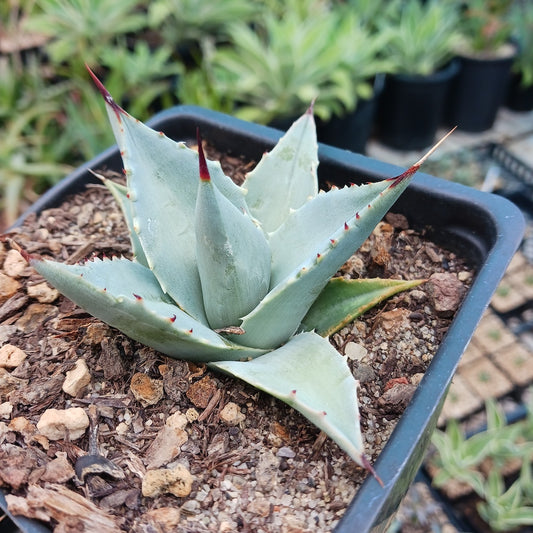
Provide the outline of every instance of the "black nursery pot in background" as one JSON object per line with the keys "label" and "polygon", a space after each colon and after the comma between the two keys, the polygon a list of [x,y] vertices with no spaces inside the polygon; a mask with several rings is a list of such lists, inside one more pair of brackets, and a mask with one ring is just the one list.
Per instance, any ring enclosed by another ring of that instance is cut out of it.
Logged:
{"label": "black nursery pot in background", "polygon": [[533,110],[533,85],[525,87],[522,84],[522,75],[514,73],[511,76],[507,92],[505,104],[511,110],[520,112]]}
{"label": "black nursery pot in background", "polygon": [[[428,237],[468,260],[476,269],[476,277],[443,342],[375,466],[385,486],[381,487],[373,477],[367,478],[336,528],[337,533],[361,533],[384,531],[412,481],[422,461],[457,364],[509,261],[520,243],[524,225],[522,214],[509,200],[422,174],[417,176],[395,205],[392,211],[406,215],[412,228],[425,229]],[[159,114],[148,124],[177,140],[193,139],[198,125],[204,139],[221,150],[258,162],[265,151],[273,147],[282,132],[266,127],[247,123],[215,112],[194,107],[182,106]],[[403,169],[336,148],[321,145],[319,151],[319,177],[321,181],[340,185],[373,181],[398,175]],[[38,212],[46,208],[59,206],[65,195],[74,193],[97,180],[88,170],[106,168],[119,171],[122,167],[118,149],[113,147],[80,168],[39,199],[29,212]]]}
{"label": "black nursery pot in background", "polygon": [[437,130],[441,122],[447,95],[452,80],[458,71],[460,64],[456,61],[452,61],[449,65],[433,74],[427,76],[400,74],[390,75],[386,77],[384,90],[379,100],[378,113],[378,137],[385,144],[393,148],[403,150],[420,150],[433,144]]}
{"label": "black nursery pot in background", "polygon": [[366,146],[373,130],[376,112],[380,95],[383,91],[385,79],[385,75],[379,75],[375,78],[373,86],[374,91],[372,98],[359,100],[356,109],[352,112],[348,113],[341,117],[332,116],[329,121],[325,121],[317,120],[317,133],[318,141],[330,145],[362,154],[366,154]]}
{"label": "black nursery pot in background", "polygon": [[319,141],[340,148],[350,150],[357,153],[364,154],[366,151],[366,145],[372,131],[376,106],[376,97],[370,99],[361,101],[355,110],[341,117],[333,117],[327,122],[321,121],[317,121],[317,136]]}
{"label": "black nursery pot in background", "polygon": [[505,98],[510,75],[510,71],[514,58],[514,54],[503,57],[491,59],[484,58],[464,57],[459,57],[460,65],[459,72],[452,85],[446,111],[446,120],[447,124],[468,132],[481,132],[490,129],[494,124],[498,110],[503,103]]}

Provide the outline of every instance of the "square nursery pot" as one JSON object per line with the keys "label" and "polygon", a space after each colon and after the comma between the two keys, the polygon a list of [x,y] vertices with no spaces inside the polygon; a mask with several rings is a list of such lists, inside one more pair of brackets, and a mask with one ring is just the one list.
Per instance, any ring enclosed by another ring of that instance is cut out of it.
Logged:
{"label": "square nursery pot", "polygon": [[[507,265],[520,243],[524,226],[522,214],[517,207],[506,199],[419,173],[394,206],[394,212],[404,214],[413,228],[424,229],[435,243],[442,245],[466,259],[476,270],[475,278],[440,347],[391,437],[375,465],[376,471],[386,484],[382,488],[372,476],[367,478],[335,529],[336,533],[384,531],[418,470],[423,458],[458,362]],[[258,161],[265,150],[272,148],[281,135],[280,131],[246,122],[214,112],[190,106],[182,106],[162,112],[152,119],[149,125],[175,139],[182,140],[193,139],[198,125],[204,138],[221,150]],[[341,186],[350,182],[363,183],[397,175],[402,171],[397,167],[370,159],[364,156],[321,144],[319,151],[319,177],[322,182],[334,183]],[[108,168],[120,171],[122,164],[117,147],[112,147],[77,170],[41,197],[18,222],[30,213],[59,205],[65,196],[81,190],[88,183],[98,182],[88,169]],[[25,520],[19,527],[24,531],[33,531]]]}

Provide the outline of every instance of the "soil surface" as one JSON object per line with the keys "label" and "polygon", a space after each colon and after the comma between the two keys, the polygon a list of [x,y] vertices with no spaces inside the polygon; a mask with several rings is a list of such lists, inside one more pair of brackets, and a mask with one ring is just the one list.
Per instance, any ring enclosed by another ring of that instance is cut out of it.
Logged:
{"label": "soil surface", "polygon": [[[57,531],[82,531],[85,523],[92,531],[175,531],[312,532],[332,530],[367,474],[297,411],[241,382],[195,364],[174,360],[131,340],[92,317],[47,286],[7,240],[0,255],[0,339],[3,346],[0,361],[0,485],[7,493],[12,511],[45,520]],[[338,273],[354,277],[433,278],[427,283],[388,300],[333,336],[331,341],[346,358],[360,385],[361,424],[368,458],[375,462],[432,358],[473,275],[464,262],[412,230],[403,216],[389,214],[355,256]],[[41,254],[72,264],[94,255],[129,255],[130,246],[125,223],[108,190],[96,184],[58,207],[28,218],[24,226],[8,235],[30,254]],[[249,168],[236,158],[223,158],[223,169],[238,181]],[[65,433],[66,410],[79,418]],[[46,423],[50,415],[56,415],[55,422]]]}

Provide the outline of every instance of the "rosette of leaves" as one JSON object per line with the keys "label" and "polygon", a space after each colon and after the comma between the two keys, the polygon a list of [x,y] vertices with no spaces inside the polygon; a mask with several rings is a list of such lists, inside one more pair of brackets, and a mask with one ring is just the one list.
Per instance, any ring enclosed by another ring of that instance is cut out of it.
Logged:
{"label": "rosette of leaves", "polygon": [[442,68],[455,56],[456,49],[460,42],[460,33],[458,29],[460,20],[460,11],[458,5],[453,2],[444,2],[437,0],[410,0],[406,2],[402,0],[396,0],[389,3],[384,11],[384,15],[377,19],[378,30],[389,37],[382,52],[394,66],[390,69],[394,73],[425,76],[430,75]]}
{"label": "rosette of leaves", "polygon": [[130,229],[134,258],[95,259],[78,265],[66,265],[32,256],[28,261],[53,285],[85,310],[132,338],[175,358],[206,362],[211,367],[237,377],[293,406],[337,442],[358,464],[373,471],[363,452],[357,397],[358,382],[353,378],[345,358],[324,338],[387,296],[417,285],[420,281],[331,279],[347,259],[356,251],[408,184],[421,161],[399,176],[363,186],[354,185],[319,193],[316,170],[318,164],[315,126],[311,110],[296,121],[271,152],[266,154],[240,187],[224,174],[218,162],[206,161],[200,141],[198,152],[151,129],[122,110],[95,77],[95,81],[105,99],[107,110],[123,159],[127,186],[105,180],[118,201]]}
{"label": "rosette of leaves", "polygon": [[369,30],[359,19],[356,13],[347,7],[333,9],[325,3],[314,0],[305,0],[290,8],[267,10],[255,17],[253,27],[240,19],[228,27],[228,44],[214,48],[204,45],[201,69],[193,72],[194,78],[182,81],[178,90],[180,101],[226,111],[232,106],[234,115],[242,119],[267,124],[293,119],[305,111],[310,101],[316,98],[315,115],[326,122],[333,116],[341,117],[355,109],[358,101],[372,98],[374,76],[393,68],[381,55],[387,36]]}
{"label": "rosette of leaves", "polygon": [[459,28],[462,34],[463,42],[460,46],[461,53],[472,54],[477,57],[492,57],[508,53],[503,51],[512,34],[512,27],[508,19],[513,0],[447,0],[458,3],[462,11]]}

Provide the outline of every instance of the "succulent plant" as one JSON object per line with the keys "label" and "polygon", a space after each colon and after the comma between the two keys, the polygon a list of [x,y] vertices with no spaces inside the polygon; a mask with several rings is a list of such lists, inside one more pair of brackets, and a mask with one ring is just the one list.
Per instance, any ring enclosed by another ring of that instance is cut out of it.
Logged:
{"label": "succulent plant", "polygon": [[169,356],[208,363],[209,367],[231,374],[293,406],[326,433],[360,465],[376,475],[364,454],[359,424],[357,385],[343,356],[321,335],[328,335],[386,297],[416,285],[420,281],[331,279],[342,265],[356,251],[404,189],[426,156],[403,174],[383,181],[318,193],[317,170],[318,162],[315,126],[311,109],[296,121],[271,152],[266,154],[240,187],[224,174],[218,162],[206,161],[200,141],[197,152],[145,126],[121,109],[93,74],[94,81],[102,94],[124,163],[127,186],[105,180],[122,209],[131,233],[133,258],[94,259],[78,265],[66,265],[38,257],[27,257],[34,268],[62,293],[90,313],[134,339],[152,347]]}

